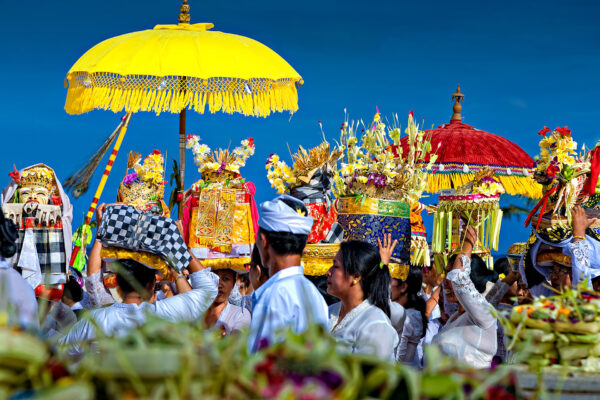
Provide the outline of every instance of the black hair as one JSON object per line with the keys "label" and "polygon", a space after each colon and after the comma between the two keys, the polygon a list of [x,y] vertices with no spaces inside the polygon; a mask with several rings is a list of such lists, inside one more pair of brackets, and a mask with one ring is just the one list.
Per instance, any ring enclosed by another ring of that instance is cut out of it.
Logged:
{"label": "black hair", "polygon": [[509,259],[507,257],[503,257],[498,259],[497,259],[494,264],[494,271],[498,274],[502,274],[507,275],[510,273],[511,267]]}
{"label": "black hair", "polygon": [[524,260],[524,264],[525,280],[526,278],[528,288],[531,288],[539,284],[543,283],[547,281],[545,277],[534,267],[532,260],[532,252],[528,250],[525,256]]}
{"label": "black hair", "polygon": [[67,281],[64,286],[63,292],[63,296],[64,296],[76,303],[83,299],[83,291],[81,287],[77,281],[74,278],[70,277]]}
{"label": "black hair", "polygon": [[[471,269],[470,278],[474,285],[476,289],[479,293],[484,293],[486,289],[487,282],[496,282],[498,278],[498,275],[495,271],[488,269],[486,264],[478,254],[472,254],[471,259]],[[448,264],[453,265],[456,259],[457,255],[455,254],[450,257]]]}
{"label": "black hair", "polygon": [[117,283],[122,292],[127,293],[131,293],[135,292],[142,295],[147,293],[138,293],[138,284],[143,290],[147,289],[150,285],[154,286],[156,279],[155,271],[147,267],[143,264],[137,261],[129,259],[120,259],[116,261],[122,266],[117,272],[117,278],[116,276]]}
{"label": "black hair", "polygon": [[244,285],[249,285],[250,281],[249,280],[249,274],[247,273],[241,273],[237,274],[237,279],[241,281]]}
{"label": "black hair", "polygon": [[260,253],[257,246],[255,244],[251,257],[251,261],[252,265],[251,268],[256,268],[260,269],[261,275],[261,276],[265,276],[268,280],[269,276],[269,269],[264,267],[262,263],[262,260],[260,256]]}
{"label": "black hair", "polygon": [[1,256],[5,258],[9,258],[13,256],[17,251],[16,242],[18,234],[18,229],[15,223],[11,220],[5,217],[2,209],[0,206],[0,252]]}
{"label": "black hair", "polygon": [[[275,232],[266,230],[261,227],[259,231],[265,235],[276,253],[283,256],[286,255],[301,255],[306,245],[308,239],[308,235],[296,234],[285,232]],[[289,198],[283,198],[279,200],[284,203],[296,212],[300,213],[304,215],[308,215],[308,211],[305,205],[301,202],[293,200]]]}
{"label": "black hair", "polygon": [[264,234],[274,251],[278,254],[283,256],[286,255],[301,255],[306,245],[308,239],[308,235],[296,234],[285,232],[274,232],[266,230],[261,227],[258,232]]}
{"label": "black hair", "polygon": [[425,300],[420,293],[422,289],[423,277],[422,268],[417,266],[410,266],[409,272],[405,281],[398,279],[398,281],[405,282],[407,285],[407,302],[404,307],[407,309],[414,309],[420,312],[423,326],[422,337],[424,337],[427,329],[428,319],[426,315],[426,304]]}
{"label": "black hair", "polygon": [[235,283],[237,279],[237,275],[238,277],[237,271],[234,270],[229,268],[223,268],[219,269],[213,270],[214,273],[217,273],[221,271],[229,273],[232,275],[232,279],[235,285]]}
{"label": "black hair", "polygon": [[381,260],[378,249],[369,243],[355,240],[341,242],[342,261],[344,270],[348,275],[361,275],[361,285],[365,298],[369,300],[372,304],[378,307],[389,317],[390,315],[390,273],[387,266],[381,267]]}

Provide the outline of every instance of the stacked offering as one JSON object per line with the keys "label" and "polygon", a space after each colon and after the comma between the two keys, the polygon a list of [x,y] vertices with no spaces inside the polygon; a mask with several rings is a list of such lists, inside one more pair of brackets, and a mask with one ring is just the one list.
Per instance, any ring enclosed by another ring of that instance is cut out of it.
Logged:
{"label": "stacked offering", "polygon": [[276,189],[279,194],[288,194],[304,202],[309,214],[313,219],[313,225],[303,257],[304,271],[306,275],[319,276],[324,275],[333,263],[333,259],[339,248],[339,244],[343,238],[343,231],[337,222],[331,194],[333,177],[337,171],[337,162],[343,152],[337,147],[332,149],[328,141],[323,141],[320,145],[308,150],[300,146],[297,152],[291,156],[293,163],[291,168],[276,154],[271,154],[266,162],[267,176],[272,187]]}
{"label": "stacked offering", "polygon": [[507,349],[516,351],[523,361],[531,366],[539,367],[558,363],[565,366],[578,367],[587,372],[600,372],[600,295],[587,293],[572,289],[566,289],[564,293],[550,298],[538,298],[533,304],[514,306],[509,320],[503,320],[504,332],[510,343]]}
{"label": "stacked offering", "polygon": [[438,261],[435,265],[442,266],[447,264],[447,258],[462,246],[461,240],[463,236],[462,232],[464,223],[470,224],[478,233],[478,240],[472,252],[482,257],[491,270],[493,266],[493,259],[490,253],[490,249],[498,250],[498,243],[503,211],[499,207],[500,196],[504,192],[504,188],[495,176],[492,169],[481,169],[474,181],[455,190],[444,191],[439,197],[439,204],[435,212],[432,245],[432,249]]}
{"label": "stacked offering", "polygon": [[200,144],[198,136],[187,135],[187,147],[193,151],[195,161],[202,178],[192,186],[192,196],[186,203],[183,219],[186,242],[196,257],[202,260],[204,265],[215,269],[224,268],[245,271],[245,265],[249,263],[252,247],[258,227],[257,222],[258,215],[254,201],[255,186],[241,177],[240,170],[245,164],[248,158],[254,154],[255,148],[253,138],[242,140],[240,145],[232,150],[222,149],[213,152],[206,144]]}
{"label": "stacked offering", "polygon": [[[428,174],[431,165],[437,158],[431,154],[429,163],[425,163],[425,157],[430,151],[430,140],[414,121],[412,112],[410,111],[406,131],[408,138],[408,152],[404,154],[400,143],[401,129],[396,115],[390,129],[382,121],[378,112],[375,116],[373,122],[363,130],[360,145],[356,134],[359,128],[358,124],[349,124],[347,117],[341,128],[341,141],[344,153],[340,171],[335,181],[336,207],[338,214],[338,221],[344,230],[346,239],[365,240],[377,246],[377,239],[381,239],[384,233],[391,233],[392,240],[398,240],[399,244],[393,254],[394,263],[390,267],[393,276],[402,279],[407,271],[408,264],[421,265],[429,265],[429,254],[423,227],[417,220],[423,207],[417,205],[426,186]],[[411,208],[413,211],[414,226],[419,228],[413,237],[411,226]]]}

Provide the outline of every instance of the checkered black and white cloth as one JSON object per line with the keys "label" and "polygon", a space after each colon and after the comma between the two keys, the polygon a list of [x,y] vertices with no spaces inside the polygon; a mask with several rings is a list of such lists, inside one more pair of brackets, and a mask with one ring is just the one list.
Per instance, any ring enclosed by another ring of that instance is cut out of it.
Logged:
{"label": "checkered black and white cloth", "polygon": [[334,222],[332,226],[325,239],[325,243],[341,243],[344,239],[344,231],[342,227],[336,222]]}
{"label": "checkered black and white cloth", "polygon": [[144,213],[130,206],[111,205],[107,207],[98,231],[98,239],[105,245],[124,248],[131,250],[144,251],[159,255],[176,271],[181,272],[192,260],[185,243],[174,221],[169,218]]}
{"label": "checkered black and white cloth", "polygon": [[[32,228],[27,228],[32,231],[40,266],[40,270],[43,276],[66,274],[67,260],[66,261],[64,238],[62,229]],[[17,266],[23,246],[23,240],[27,229],[19,229],[18,236],[16,241],[17,251],[14,256],[7,260],[13,267]]]}

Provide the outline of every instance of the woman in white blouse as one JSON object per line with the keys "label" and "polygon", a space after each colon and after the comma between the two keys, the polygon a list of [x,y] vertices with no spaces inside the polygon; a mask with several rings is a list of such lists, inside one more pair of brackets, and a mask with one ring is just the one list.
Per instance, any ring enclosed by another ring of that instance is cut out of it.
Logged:
{"label": "woman in white blouse", "polygon": [[398,344],[398,336],[389,319],[390,309],[390,274],[387,266],[383,264],[377,248],[367,243],[359,241],[348,241],[341,244],[340,250],[335,257],[333,265],[327,273],[327,292],[342,301],[329,306],[329,322],[331,334],[335,337],[344,350],[353,353],[371,354],[386,360],[394,360],[394,351]]}
{"label": "woman in white blouse", "polygon": [[[457,302],[459,307],[458,311],[452,315],[445,325],[433,339],[432,343],[438,346],[447,355],[476,368],[489,368],[497,349],[497,320],[492,314],[492,307],[482,293],[487,289],[485,283],[476,287],[472,279],[472,275],[479,282],[478,274],[485,270],[485,265],[479,256],[471,256],[473,247],[477,240],[477,235],[472,227],[468,226],[465,240],[461,252],[454,262],[450,262],[446,269],[447,273],[444,283],[446,302]],[[473,274],[471,267],[471,262],[476,263]]]}

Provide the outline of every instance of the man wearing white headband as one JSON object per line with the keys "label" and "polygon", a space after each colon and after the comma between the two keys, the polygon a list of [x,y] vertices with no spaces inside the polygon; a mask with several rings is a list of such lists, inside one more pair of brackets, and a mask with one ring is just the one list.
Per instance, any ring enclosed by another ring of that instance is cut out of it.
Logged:
{"label": "man wearing white headband", "polygon": [[288,195],[283,195],[261,204],[260,211],[259,231],[256,242],[263,266],[268,269],[270,278],[258,289],[254,291],[252,296],[253,312],[248,343],[248,351],[253,352],[284,339],[277,333],[283,329],[290,328],[297,334],[306,330],[309,324],[316,323],[328,328],[328,309],[325,301],[315,286],[305,276],[300,260],[313,224],[313,219],[308,216],[308,211],[302,202]]}

